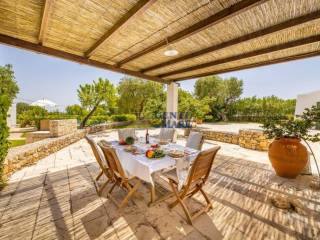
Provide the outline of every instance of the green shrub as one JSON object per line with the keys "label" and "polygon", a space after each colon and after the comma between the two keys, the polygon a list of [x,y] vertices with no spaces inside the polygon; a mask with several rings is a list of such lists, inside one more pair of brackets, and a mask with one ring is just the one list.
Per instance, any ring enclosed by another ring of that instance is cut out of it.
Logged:
{"label": "green shrub", "polygon": [[103,115],[99,115],[95,116],[91,116],[88,121],[87,123],[89,126],[103,123],[107,122],[109,120],[109,116]]}
{"label": "green shrub", "polygon": [[12,104],[14,99],[19,91],[19,89],[15,80],[14,73],[11,65],[7,65],[3,67],[0,65],[0,130],[0,184],[0,188],[4,185],[5,179],[3,179],[4,161],[8,151],[10,144],[8,140],[9,134],[9,129],[7,125],[7,114],[9,109]]}
{"label": "green shrub", "polygon": [[163,125],[163,120],[161,119],[150,119],[149,122],[150,125],[154,127],[159,127]]}
{"label": "green shrub", "polygon": [[204,121],[207,122],[213,122],[214,121],[214,117],[210,115],[206,115],[204,118]]}
{"label": "green shrub", "polygon": [[41,107],[37,106],[30,106],[30,109],[21,113],[18,117],[18,122],[19,122],[21,127],[32,126],[36,126],[39,130],[40,126],[40,120],[49,118],[48,117],[48,113],[47,110]]}
{"label": "green shrub", "polygon": [[117,115],[112,115],[111,117],[112,121],[116,122],[129,121],[136,121],[136,115],[132,114],[119,114]]}

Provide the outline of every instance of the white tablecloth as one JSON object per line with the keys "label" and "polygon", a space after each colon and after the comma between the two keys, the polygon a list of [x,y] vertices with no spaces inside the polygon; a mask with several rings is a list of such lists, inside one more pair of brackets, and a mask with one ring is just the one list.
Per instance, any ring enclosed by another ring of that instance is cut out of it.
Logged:
{"label": "white tablecloth", "polygon": [[[165,157],[158,159],[151,159],[147,158],[144,154],[135,155],[124,150],[125,146],[121,146],[116,141],[111,144],[115,148],[119,159],[125,171],[132,176],[135,176],[149,183],[154,184],[152,174],[159,171],[167,169],[173,169],[176,165],[176,160],[166,155]],[[188,160],[191,162],[195,159],[199,152],[199,151],[179,145],[175,144],[169,144],[162,147],[167,151],[174,149],[185,151],[185,150],[189,152]],[[148,149],[147,145],[134,144],[144,152]]]}

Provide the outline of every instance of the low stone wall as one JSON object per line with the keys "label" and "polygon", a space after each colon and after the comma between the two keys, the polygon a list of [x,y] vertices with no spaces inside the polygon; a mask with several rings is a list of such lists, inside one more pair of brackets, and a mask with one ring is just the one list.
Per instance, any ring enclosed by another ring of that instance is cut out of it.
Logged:
{"label": "low stone wall", "polygon": [[196,129],[194,130],[202,132],[205,138],[205,139],[223,142],[227,143],[236,144],[242,147],[255,150],[263,151],[267,151],[268,147],[272,140],[266,139],[268,138],[264,135],[262,130],[256,129],[243,129],[238,132],[233,132],[217,131],[202,129]]}
{"label": "low stone wall", "polygon": [[40,141],[9,149],[9,152],[5,160],[4,169],[4,175],[8,176],[15,171],[20,169],[25,166],[30,165],[47,156],[75,142],[81,139],[86,135],[87,131],[85,130],[78,130],[71,134],[70,134],[55,138],[48,138]]}
{"label": "low stone wall", "polygon": [[87,131],[90,133],[94,133],[117,127],[127,126],[131,124],[133,122],[131,121],[125,121],[123,122],[115,122],[100,124],[88,127],[87,126]]}
{"label": "low stone wall", "polygon": [[[88,127],[85,129],[77,130],[72,133],[63,136],[57,137],[49,137],[45,139],[18,147],[11,148],[5,160],[4,169],[4,176],[7,177],[11,175],[14,172],[20,169],[25,166],[33,164],[45,157],[71,144],[78,141],[84,137],[88,133],[94,133],[105,130],[128,125],[133,122],[115,122],[111,123],[107,123]],[[49,133],[48,131],[43,131],[44,134]]]}
{"label": "low stone wall", "polygon": [[243,129],[239,131],[239,144],[240,146],[245,148],[263,151],[267,151],[268,149],[268,147],[272,140],[268,139],[262,130],[254,129]]}
{"label": "low stone wall", "polygon": [[32,143],[38,141],[40,141],[44,139],[54,137],[58,137],[76,132],[77,130],[77,120],[75,119],[71,119],[51,120],[45,119],[40,121],[40,131],[31,132],[26,134],[26,143]]}
{"label": "low stone wall", "polygon": [[40,121],[40,131],[49,131],[50,129],[50,124],[49,126],[50,120],[48,119],[43,119],[41,120]]}
{"label": "low stone wall", "polygon": [[49,130],[51,134],[52,137],[59,137],[65,135],[70,134],[76,131],[77,131],[77,120],[75,119],[64,119],[62,120],[50,120],[49,123]]}
{"label": "low stone wall", "polygon": [[239,140],[239,136],[237,133],[229,132],[224,132],[205,130],[200,131],[202,132],[206,140],[207,139],[212,140],[229,143],[234,144],[238,144]]}
{"label": "low stone wall", "polygon": [[26,144],[34,143],[34,142],[43,140],[44,139],[50,138],[51,137],[51,133],[48,131],[34,131],[36,132],[31,132],[26,134]]}

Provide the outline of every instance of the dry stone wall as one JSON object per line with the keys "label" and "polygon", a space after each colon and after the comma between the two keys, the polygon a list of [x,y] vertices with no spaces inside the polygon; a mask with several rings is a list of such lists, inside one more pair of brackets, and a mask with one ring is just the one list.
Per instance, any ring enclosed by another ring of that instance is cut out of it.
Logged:
{"label": "dry stone wall", "polygon": [[239,137],[237,133],[229,132],[209,131],[211,130],[205,131],[204,130],[202,131],[205,138],[206,139],[212,140],[229,143],[234,144],[238,144],[239,140]]}
{"label": "dry stone wall", "polygon": [[52,137],[59,137],[65,135],[70,134],[76,131],[77,131],[77,120],[75,119],[65,119],[63,120],[50,120],[49,123],[49,130],[51,134]]}
{"label": "dry stone wall", "polygon": [[5,160],[4,169],[4,175],[9,175],[25,166],[30,165],[47,156],[75,142],[83,138],[86,134],[87,130],[78,130],[71,134],[55,138],[49,138],[29,144],[9,149],[9,152]]}
{"label": "dry stone wall", "polygon": [[206,139],[211,140],[229,143],[238,145],[245,148],[250,149],[262,151],[267,151],[268,147],[272,140],[268,139],[267,139],[266,135],[264,135],[262,130],[256,129],[243,129],[238,132],[232,132],[218,131],[202,129],[198,129],[195,131],[201,131]]}
{"label": "dry stone wall", "polygon": [[[49,137],[45,139],[18,147],[11,148],[5,160],[4,169],[4,176],[7,177],[11,175],[11,174],[25,166],[27,166],[35,163],[41,159],[48,156],[53,153],[73,143],[78,141],[84,137],[88,133],[94,133],[117,127],[126,126],[132,122],[112,122],[114,123],[109,123],[92,126],[85,129],[76,130],[69,134],[57,137]],[[53,127],[59,126],[59,124],[53,124]],[[57,131],[57,136],[61,132]]]}
{"label": "dry stone wall", "polygon": [[240,146],[245,148],[263,151],[267,151],[268,149],[268,147],[271,142],[271,140],[266,137],[262,130],[250,129],[244,129],[239,131],[239,144]]}

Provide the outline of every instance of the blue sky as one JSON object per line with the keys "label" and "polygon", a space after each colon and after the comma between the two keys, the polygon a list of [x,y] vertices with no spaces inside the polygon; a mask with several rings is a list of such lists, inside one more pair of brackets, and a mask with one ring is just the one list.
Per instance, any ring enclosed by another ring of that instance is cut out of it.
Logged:
{"label": "blue sky", "polygon": [[[0,65],[11,63],[15,72],[16,79],[20,88],[20,92],[18,96],[18,101],[24,100],[28,102],[37,100],[43,98],[49,99],[57,103],[62,108],[67,105],[78,103],[77,94],[76,90],[80,84],[89,83],[100,77],[107,78],[116,85],[124,75],[109,71],[87,66],[56,58],[2,45],[0,45]],[[222,77],[227,77],[234,76],[244,81],[244,91],[242,97],[253,96],[255,95],[259,97],[265,96],[274,95],[284,98],[295,98],[297,94],[320,90],[320,57],[316,57],[303,60],[296,61],[251,69],[228,73],[229,74],[221,74]],[[189,80],[181,83],[181,87],[192,92],[195,80]]]}

